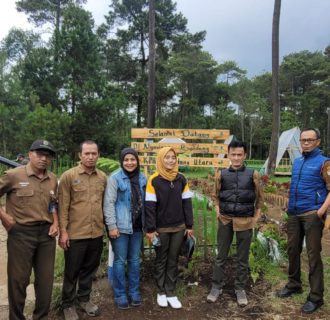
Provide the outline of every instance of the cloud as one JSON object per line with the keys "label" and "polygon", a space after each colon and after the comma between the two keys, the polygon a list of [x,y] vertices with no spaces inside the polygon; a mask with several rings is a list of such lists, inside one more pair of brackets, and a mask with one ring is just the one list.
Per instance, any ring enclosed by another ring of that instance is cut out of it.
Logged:
{"label": "cloud", "polygon": [[[235,60],[241,68],[247,69],[250,76],[271,70],[271,45],[272,23],[274,1],[256,0],[178,0],[177,7],[188,19],[188,26],[191,32],[206,30],[207,34],[204,48],[212,54],[217,61],[222,62],[226,60]],[[282,2],[280,25],[280,56],[290,53],[303,50],[323,50],[330,42],[330,21],[329,17],[330,5],[330,0],[315,0],[311,2],[307,0],[291,0]]]}
{"label": "cloud", "polygon": [[[188,20],[188,27],[191,32],[197,32],[203,30],[207,31],[206,39],[204,43],[204,49],[210,52],[219,63],[228,60],[235,60],[241,68],[246,69],[250,77],[271,70],[271,44],[272,22],[274,0],[176,0],[177,8]],[[330,21],[329,17],[330,7],[330,0],[288,0],[282,2],[280,25],[280,56],[303,50],[322,51],[330,44]],[[27,23],[26,15],[16,12],[14,0],[7,0],[3,6],[4,10],[0,10],[0,40],[8,34],[9,29],[14,26],[29,30],[33,27]],[[100,0],[88,0],[85,8],[92,12],[96,25],[100,24],[105,21],[104,16],[108,13],[110,1]]]}
{"label": "cloud", "polygon": [[9,31],[11,27],[21,28],[25,30],[30,29],[31,29],[31,27],[27,20],[27,18],[25,14],[16,11],[16,7],[14,1],[10,0],[7,1],[3,1],[1,10],[0,11],[0,40],[1,40],[7,36]]}

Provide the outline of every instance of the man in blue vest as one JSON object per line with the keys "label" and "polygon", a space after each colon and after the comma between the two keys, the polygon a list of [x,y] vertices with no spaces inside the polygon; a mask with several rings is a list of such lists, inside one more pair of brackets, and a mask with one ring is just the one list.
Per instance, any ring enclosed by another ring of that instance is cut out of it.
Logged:
{"label": "man in blue vest", "polygon": [[240,141],[233,141],[228,146],[228,157],[231,162],[231,166],[227,169],[222,170],[216,182],[216,207],[217,215],[219,220],[218,237],[218,254],[215,263],[212,280],[212,287],[210,292],[207,297],[207,302],[214,303],[222,293],[226,280],[224,269],[226,261],[233,238],[234,231],[236,234],[237,256],[237,262],[235,282],[235,291],[238,305],[243,307],[248,304],[245,288],[249,275],[249,253],[252,236],[252,230],[256,225],[257,221],[261,214],[261,209],[263,198],[260,175],[257,171],[246,168],[244,164],[247,149],[245,143]]}
{"label": "man in blue vest", "polygon": [[300,257],[302,250],[304,237],[306,240],[306,245],[309,264],[309,279],[310,291],[306,302],[302,308],[303,313],[311,314],[323,305],[323,293],[324,289],[323,272],[323,265],[321,257],[321,239],[327,210],[330,204],[330,159],[322,155],[319,148],[320,142],[320,134],[318,129],[312,128],[308,128],[301,131],[300,140],[302,151],[302,156],[296,159],[293,164],[288,210],[289,219],[288,222],[288,253],[289,259],[288,282],[277,294],[280,298],[285,298],[298,293],[302,293],[301,272],[301,266]]}

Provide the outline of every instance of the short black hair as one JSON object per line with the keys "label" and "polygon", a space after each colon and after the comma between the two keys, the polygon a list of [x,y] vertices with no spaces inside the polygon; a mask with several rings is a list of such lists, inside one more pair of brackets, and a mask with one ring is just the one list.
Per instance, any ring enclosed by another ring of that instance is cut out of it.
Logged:
{"label": "short black hair", "polygon": [[81,144],[80,142],[79,152],[82,153],[83,145],[86,144],[90,145],[95,144],[97,147],[98,153],[99,151],[99,147],[97,143],[95,141],[91,140],[87,140],[83,141]]}
{"label": "short black hair", "polygon": [[318,128],[315,128],[311,127],[309,128],[305,128],[301,130],[300,137],[302,133],[306,131],[314,131],[316,135],[316,138],[319,139],[320,139],[321,135],[320,137],[320,132]]}
{"label": "short black hair", "polygon": [[233,140],[233,142],[232,140],[228,146],[228,153],[231,148],[242,148],[244,149],[244,153],[247,153],[247,146],[245,142],[238,140]]}

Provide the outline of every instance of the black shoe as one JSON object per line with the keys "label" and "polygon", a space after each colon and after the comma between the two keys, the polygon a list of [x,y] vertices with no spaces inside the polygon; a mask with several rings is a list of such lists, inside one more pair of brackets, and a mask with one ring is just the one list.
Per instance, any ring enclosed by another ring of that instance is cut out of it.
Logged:
{"label": "black shoe", "polygon": [[141,306],[142,302],[141,300],[131,300],[131,304],[134,308],[135,307]]}
{"label": "black shoe", "polygon": [[128,302],[124,302],[122,303],[117,303],[117,305],[118,309],[123,310],[125,310],[129,309],[129,306]]}
{"label": "black shoe", "polygon": [[293,294],[299,294],[303,292],[301,288],[294,289],[290,289],[285,286],[285,287],[278,291],[276,295],[277,295],[277,297],[281,298],[285,298],[289,297]]}
{"label": "black shoe", "polygon": [[307,300],[305,304],[303,305],[302,310],[303,313],[310,314],[317,310],[317,309],[323,305],[323,301],[315,302],[314,302]]}

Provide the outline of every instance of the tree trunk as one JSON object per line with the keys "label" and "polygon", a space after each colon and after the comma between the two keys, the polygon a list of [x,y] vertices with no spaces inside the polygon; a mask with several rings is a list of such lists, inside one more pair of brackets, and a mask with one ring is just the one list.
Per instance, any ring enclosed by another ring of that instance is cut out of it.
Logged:
{"label": "tree trunk", "polygon": [[277,154],[279,138],[280,122],[280,111],[279,88],[279,28],[280,18],[281,0],[274,0],[273,24],[272,29],[272,132],[270,145],[269,152],[269,157],[267,169],[266,173],[270,175],[275,173],[275,171]]}
{"label": "tree trunk", "polygon": [[59,44],[60,26],[61,8],[61,4],[60,0],[57,0],[56,7],[55,26],[55,35],[54,54],[54,62],[56,68],[57,66],[58,59],[59,53]]}
{"label": "tree trunk", "polygon": [[244,124],[245,120],[244,122],[245,115],[244,111],[240,110],[240,116],[241,120],[240,118],[241,124],[241,140],[244,141],[245,141],[245,122]]}
{"label": "tree trunk", "polygon": [[142,112],[143,98],[141,94],[140,93],[138,97],[137,108],[137,126],[138,128],[142,127]]}
{"label": "tree trunk", "polygon": [[250,127],[249,142],[249,160],[251,160],[252,154],[252,145],[253,135],[253,131],[252,127],[253,125],[251,121],[250,123]]}
{"label": "tree trunk", "polygon": [[[141,71],[140,78],[143,83],[145,79],[146,66],[147,62],[145,55],[144,42],[145,37],[144,36],[143,30],[141,30],[140,35],[140,52],[142,57],[140,62],[141,64],[140,73]],[[145,96],[143,92],[138,94],[137,113],[137,127],[142,127],[142,117],[145,113],[143,109],[146,109],[143,107],[145,102],[144,99]],[[144,117],[144,127],[145,125],[145,121],[146,119]]]}
{"label": "tree trunk", "polygon": [[149,0],[149,66],[148,89],[148,119],[147,124],[148,128],[154,128],[155,126],[155,69],[155,0]]}

